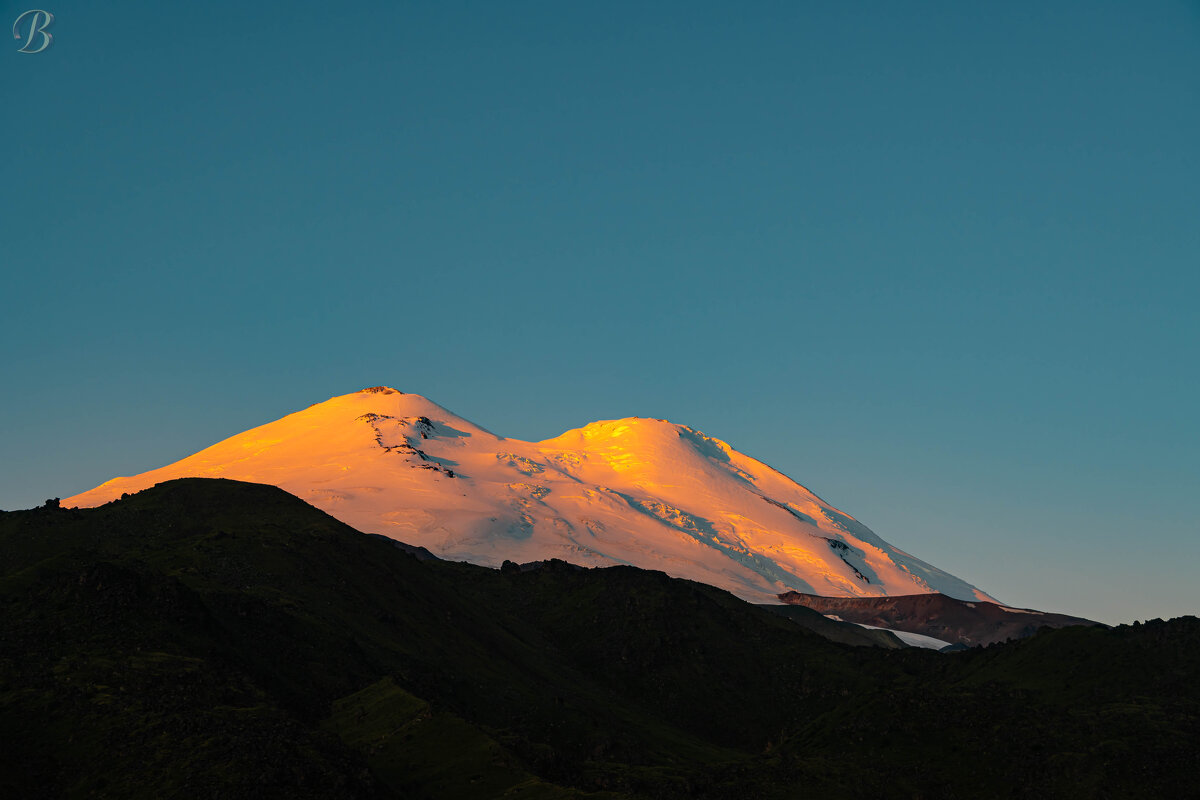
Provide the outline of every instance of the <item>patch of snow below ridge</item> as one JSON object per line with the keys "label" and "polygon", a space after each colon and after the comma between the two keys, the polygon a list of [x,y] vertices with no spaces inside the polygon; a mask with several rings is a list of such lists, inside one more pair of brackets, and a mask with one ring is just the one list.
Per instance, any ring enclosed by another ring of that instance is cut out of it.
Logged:
{"label": "patch of snow below ridge", "polygon": [[939,650],[950,645],[953,643],[932,637],[920,634],[868,625],[860,623],[854,623],[862,627],[877,630],[885,630],[890,632],[896,636],[903,642],[911,646]]}

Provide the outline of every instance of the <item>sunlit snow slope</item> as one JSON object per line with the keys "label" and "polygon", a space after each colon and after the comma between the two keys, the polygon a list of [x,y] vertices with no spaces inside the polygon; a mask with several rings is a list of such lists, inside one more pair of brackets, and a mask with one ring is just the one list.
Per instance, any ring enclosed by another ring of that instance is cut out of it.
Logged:
{"label": "sunlit snow slope", "polygon": [[519,562],[556,558],[587,566],[630,564],[718,586],[754,602],[776,602],[776,594],[788,590],[831,596],[872,596],[940,592],[962,599],[992,599],[969,584],[891,546],[853,518],[833,508],[778,471],[686,426],[641,417],[597,422],[536,443],[498,437],[418,395],[377,387],[335,398],[232,437],[173,464],[132,477],[117,478],[63,501],[64,506],[94,506],[173,478],[220,477],[278,485],[358,529],[424,546],[441,557],[495,566],[507,559]]}

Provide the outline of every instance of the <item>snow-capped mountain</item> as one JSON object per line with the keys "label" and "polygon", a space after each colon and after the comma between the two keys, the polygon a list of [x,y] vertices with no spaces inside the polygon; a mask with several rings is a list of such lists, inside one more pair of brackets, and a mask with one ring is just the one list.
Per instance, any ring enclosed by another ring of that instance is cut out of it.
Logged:
{"label": "snow-capped mountain", "polygon": [[499,437],[424,398],[383,386],[331,399],[230,438],[168,466],[131,477],[117,478],[61,502],[65,506],[94,506],[178,477],[219,477],[277,485],[360,530],[428,548],[439,557],[488,565],[558,558],[585,566],[630,564],[718,586],[754,602],[778,602],[777,594],[789,591],[831,596],[862,597],[938,592],[966,600],[991,600],[980,590],[888,544],[862,524],[771,467],[689,427],[655,419],[632,418],[595,422],[539,443]]}

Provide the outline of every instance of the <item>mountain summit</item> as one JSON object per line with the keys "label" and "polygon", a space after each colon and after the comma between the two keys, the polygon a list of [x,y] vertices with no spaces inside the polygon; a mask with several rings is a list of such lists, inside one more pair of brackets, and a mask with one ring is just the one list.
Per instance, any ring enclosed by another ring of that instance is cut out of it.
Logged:
{"label": "mountain summit", "polygon": [[697,430],[663,420],[635,418],[595,422],[542,442],[529,442],[497,436],[423,397],[384,387],[374,387],[328,400],[230,438],[168,466],[130,477],[120,477],[61,502],[63,506],[95,506],[164,481],[184,477],[218,477],[276,485],[356,528],[427,548],[440,557],[491,566],[556,558],[587,566],[629,564],[720,587],[753,602],[778,602],[777,595],[790,591],[828,596],[871,597],[938,592],[964,600],[993,600],[980,590],[888,544],[862,524],[776,470]]}

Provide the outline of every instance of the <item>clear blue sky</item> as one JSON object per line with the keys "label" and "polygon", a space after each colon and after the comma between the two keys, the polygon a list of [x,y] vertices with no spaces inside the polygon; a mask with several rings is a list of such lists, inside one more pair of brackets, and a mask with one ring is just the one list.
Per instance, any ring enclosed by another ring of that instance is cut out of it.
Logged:
{"label": "clear blue sky", "polygon": [[[3,276],[0,508],[21,508],[171,462],[220,439],[333,395],[380,383],[419,393],[503,435],[537,440],[602,417],[652,416],[692,425],[778,467],[895,543],[1011,603],[1120,621],[1200,612],[1200,422],[1200,4],[1193,2],[827,3],[303,3],[43,2],[55,15],[53,48],[32,56],[0,44],[0,96],[4,108],[0,241]],[[5,26],[30,5],[1,1]]]}

